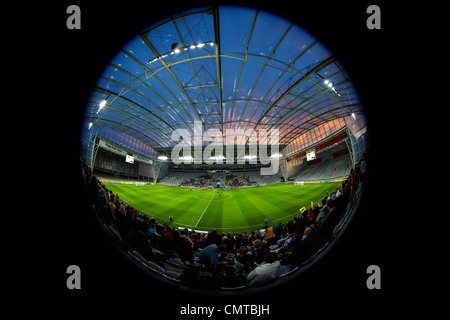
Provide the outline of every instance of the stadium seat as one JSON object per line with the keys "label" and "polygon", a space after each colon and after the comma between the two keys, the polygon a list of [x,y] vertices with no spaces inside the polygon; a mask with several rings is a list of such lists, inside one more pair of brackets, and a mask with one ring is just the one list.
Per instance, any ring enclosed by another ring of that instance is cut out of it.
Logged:
{"label": "stadium seat", "polygon": [[160,258],[160,259],[164,260],[165,258],[164,254],[159,250],[152,247],[152,250],[156,257]]}
{"label": "stadium seat", "polygon": [[302,267],[306,265],[312,261],[316,257],[317,253],[316,253],[312,255],[306,260],[301,264]]}
{"label": "stadium seat", "polygon": [[247,287],[245,286],[239,286],[237,287],[220,287],[221,290],[237,290],[244,289]]}
{"label": "stadium seat", "polygon": [[201,265],[195,264],[186,263],[184,267],[186,268],[184,269],[188,268],[193,269],[200,269],[203,267],[199,266]]}
{"label": "stadium seat", "polygon": [[113,236],[114,237],[121,241],[122,241],[122,239],[120,235],[115,229],[115,228],[110,225],[109,226],[108,228]]}
{"label": "stadium seat", "polygon": [[315,256],[319,255],[320,253],[326,249],[329,243],[330,242],[326,242],[316,253]]}
{"label": "stadium seat", "polygon": [[289,274],[291,270],[292,265],[290,264],[288,265],[284,265],[278,268],[275,273],[275,278],[281,278]]}
{"label": "stadium seat", "polygon": [[165,271],[166,270],[155,263],[151,261],[146,261],[144,264],[150,269],[155,272],[159,274],[163,274]]}
{"label": "stadium seat", "polygon": [[140,262],[145,263],[146,261],[146,259],[138,252],[134,250],[133,249],[132,254],[133,256],[137,258]]}
{"label": "stadium seat", "polygon": [[166,260],[170,265],[177,268],[181,268],[181,269],[185,267],[185,264],[181,261],[174,258],[170,258]]}
{"label": "stadium seat", "polygon": [[163,273],[162,274],[164,277],[176,282],[181,282],[180,276],[181,276],[180,274],[172,271],[166,271]]}

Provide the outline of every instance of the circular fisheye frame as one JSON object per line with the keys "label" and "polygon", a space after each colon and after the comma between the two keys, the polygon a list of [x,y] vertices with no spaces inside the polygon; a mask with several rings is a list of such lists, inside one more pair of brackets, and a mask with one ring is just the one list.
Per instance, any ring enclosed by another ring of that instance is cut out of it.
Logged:
{"label": "circular fisheye frame", "polygon": [[331,247],[357,209],[367,170],[365,161],[368,139],[366,118],[356,90],[343,67],[326,47],[302,28],[285,19],[267,12],[245,7],[220,6],[193,9],[170,17],[147,28],[133,38],[112,59],[93,88],[86,108],[81,139],[81,150],[90,198],[100,224],[124,254],[157,279],[183,290],[228,293],[250,292],[285,283],[311,266]]}

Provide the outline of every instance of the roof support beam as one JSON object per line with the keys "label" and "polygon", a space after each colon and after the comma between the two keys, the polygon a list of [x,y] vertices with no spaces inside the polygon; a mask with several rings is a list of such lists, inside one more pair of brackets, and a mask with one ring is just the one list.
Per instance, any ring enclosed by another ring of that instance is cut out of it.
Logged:
{"label": "roof support beam", "polygon": [[[127,102],[128,103],[133,105],[143,110],[148,114],[150,114],[154,117],[156,118],[162,123],[173,130],[174,130],[170,125],[156,114],[152,112],[150,112],[135,102],[130,100],[123,96],[120,96],[116,93],[96,86],[95,90],[112,96],[115,96],[115,98],[119,98]],[[163,132],[156,127],[152,125],[152,127],[156,130],[163,136],[170,140],[168,136]],[[131,114],[130,115],[130,116],[141,119],[139,118],[141,117],[137,117]],[[100,116],[96,121],[102,120]],[[152,124],[145,121],[145,122],[150,125]],[[125,113],[126,112],[120,111],[121,113]]]}
{"label": "roof support beam", "polygon": [[277,104],[280,101],[304,80],[309,79],[309,76],[314,73],[320,70],[335,61],[335,57],[331,56],[315,67],[312,70],[305,74],[305,76],[301,78],[297,81],[287,90],[283,93],[261,117],[259,123],[258,121],[258,125],[260,124],[261,120],[263,120],[265,117]]}
{"label": "roof support beam", "polygon": [[[184,88],[178,79],[170,68],[170,66],[166,63],[164,59],[160,59],[161,62],[165,68],[169,73],[172,77],[173,79],[182,91],[185,96],[189,102],[189,103],[194,110],[197,114],[199,120],[201,120],[201,118],[197,110],[194,105],[194,103],[186,92]],[[156,56],[160,56],[159,52],[157,50],[153,45],[148,39],[147,37],[141,37],[141,38],[145,43],[152,51]],[[187,111],[186,113],[189,117],[190,118],[192,123],[195,121]]]}
{"label": "roof support beam", "polygon": [[219,13],[219,9],[217,5],[213,6],[213,19],[214,27],[215,45],[215,49],[216,49],[215,53],[217,70],[218,82],[219,97],[220,111],[220,116],[222,120],[221,123],[221,132],[223,132],[223,115],[222,92],[222,78],[221,71],[220,48],[220,32]]}

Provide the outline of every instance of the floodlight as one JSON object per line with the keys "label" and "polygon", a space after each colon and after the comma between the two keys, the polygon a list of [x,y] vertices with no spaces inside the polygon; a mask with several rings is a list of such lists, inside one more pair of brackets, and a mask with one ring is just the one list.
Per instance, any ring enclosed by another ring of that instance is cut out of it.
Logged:
{"label": "floodlight", "polygon": [[104,101],[101,101],[99,105],[100,109],[104,107],[107,101],[106,100],[102,100]]}

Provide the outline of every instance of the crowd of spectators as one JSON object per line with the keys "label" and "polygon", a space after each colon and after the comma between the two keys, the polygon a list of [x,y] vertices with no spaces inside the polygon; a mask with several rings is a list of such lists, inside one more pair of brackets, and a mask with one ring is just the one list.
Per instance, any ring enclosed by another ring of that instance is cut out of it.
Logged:
{"label": "crowd of spectators", "polygon": [[258,184],[257,183],[256,179],[253,179],[249,176],[245,174],[237,175],[230,174],[226,176],[226,185],[231,188],[249,186],[255,186]]}
{"label": "crowd of spectators", "polygon": [[210,289],[224,287],[256,286],[276,279],[279,269],[290,270],[301,265],[320,249],[324,244],[332,238],[333,232],[345,213],[348,205],[352,201],[359,183],[364,180],[366,173],[366,154],[361,160],[351,172],[350,176],[333,193],[324,195],[321,206],[317,205],[285,223],[266,224],[263,228],[247,233],[220,233],[215,229],[207,233],[201,233],[186,229],[178,229],[165,222],[161,223],[154,218],[141,214],[134,208],[125,204],[121,199],[99,181],[88,166],[83,161],[83,176],[89,198],[96,207],[101,220],[116,231],[119,239],[146,259],[164,267],[171,258],[181,261],[180,278],[183,284],[194,287]]}
{"label": "crowd of spectators", "polygon": [[208,188],[220,185],[227,188],[234,188],[255,186],[259,186],[269,184],[273,184],[281,182],[281,178],[275,175],[269,176],[261,176],[255,172],[250,173],[230,173],[225,175],[213,174],[200,174],[191,173],[186,176],[173,176],[170,174],[162,179],[161,179],[160,183],[169,185],[186,187],[203,188]]}

